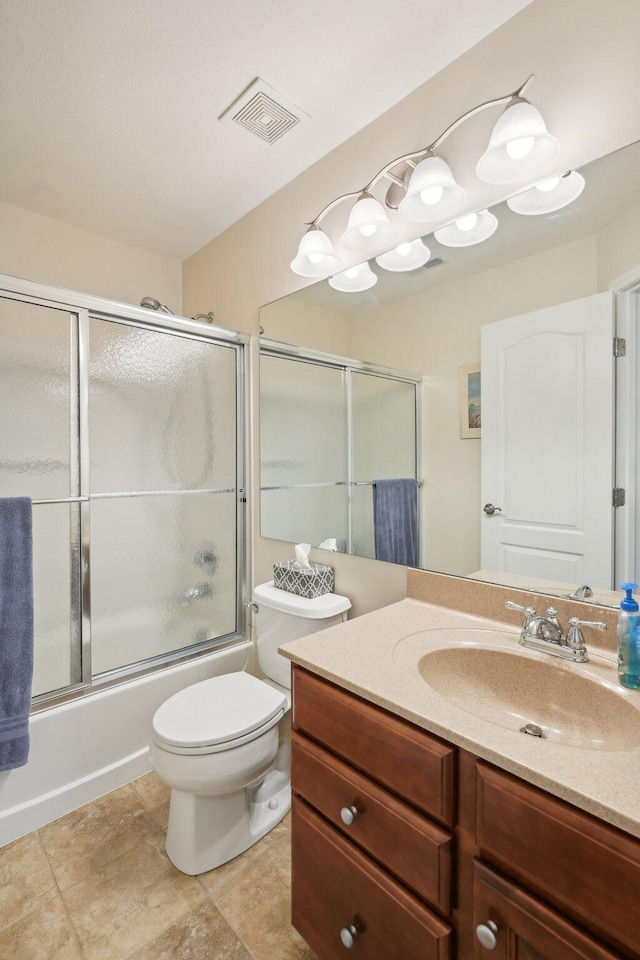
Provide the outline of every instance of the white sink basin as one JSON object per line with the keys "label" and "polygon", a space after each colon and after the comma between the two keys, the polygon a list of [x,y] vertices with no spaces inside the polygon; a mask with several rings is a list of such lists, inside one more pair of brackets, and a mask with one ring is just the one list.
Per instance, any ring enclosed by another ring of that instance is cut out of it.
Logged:
{"label": "white sink basin", "polygon": [[640,711],[625,693],[615,685],[580,665],[559,660],[548,655],[527,651],[517,645],[517,635],[490,630],[465,628],[425,631],[405,638],[398,643],[394,652],[396,663],[404,662],[412,673],[430,689],[461,710],[498,726],[514,731],[531,722],[541,728],[545,740],[591,750],[628,751],[640,748]]}

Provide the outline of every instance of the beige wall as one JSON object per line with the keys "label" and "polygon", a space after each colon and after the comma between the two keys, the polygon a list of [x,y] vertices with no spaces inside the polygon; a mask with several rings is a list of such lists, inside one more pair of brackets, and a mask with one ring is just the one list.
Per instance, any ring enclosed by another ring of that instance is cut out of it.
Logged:
{"label": "beige wall", "polygon": [[178,314],[182,314],[182,270],[180,262],[31,212],[0,201],[0,273],[59,286],[127,303],[138,305],[143,296],[153,296]]}
{"label": "beige wall", "polygon": [[[259,307],[306,285],[288,269],[304,225],[330,199],[363,183],[390,158],[432,140],[456,117],[476,103],[515,88],[531,71],[538,77],[529,94],[543,114],[550,130],[561,138],[563,163],[567,168],[583,164],[640,138],[640,113],[637,108],[640,62],[635,54],[640,23],[640,5],[634,0],[562,0],[537,0],[370,125],[313,166],[185,262],[183,272],[185,313],[215,309],[217,323],[256,334]],[[335,558],[337,590],[351,595],[359,614],[404,596],[405,569],[349,557]],[[510,191],[481,184],[474,179],[473,168],[496,116],[475,118],[452,137],[446,149],[460,179],[469,185],[468,210],[480,209],[503,199]],[[269,577],[272,561],[289,555],[289,546],[256,537],[254,581]],[[405,227],[402,237],[416,237],[423,231],[418,227]],[[342,211],[336,211],[332,224],[339,223]]]}
{"label": "beige wall", "polygon": [[607,225],[597,236],[598,280],[598,290],[605,290],[614,282],[640,266],[640,199],[627,208]]}
{"label": "beige wall", "polygon": [[265,306],[260,312],[260,322],[266,338],[296,344],[303,344],[308,348],[330,353],[340,356],[352,356],[349,352],[349,331],[345,324],[343,315],[300,300],[283,299]]}

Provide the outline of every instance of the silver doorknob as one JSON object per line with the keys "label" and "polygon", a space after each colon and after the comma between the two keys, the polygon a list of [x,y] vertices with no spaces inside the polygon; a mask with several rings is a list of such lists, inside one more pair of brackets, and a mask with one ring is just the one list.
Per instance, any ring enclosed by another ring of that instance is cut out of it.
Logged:
{"label": "silver doorknob", "polygon": [[349,826],[353,824],[354,821],[358,815],[358,809],[353,805],[341,808],[340,815],[342,820],[344,824]]}
{"label": "silver doorknob", "polygon": [[493,516],[496,513],[501,513],[502,509],[496,506],[491,503],[486,503],[483,508],[484,512],[489,516]]}
{"label": "silver doorknob", "polygon": [[351,949],[354,945],[356,937],[358,933],[357,929],[352,923],[349,927],[345,927],[340,930],[340,938],[342,943],[347,949]]}
{"label": "silver doorknob", "polygon": [[497,939],[498,927],[494,921],[489,920],[486,924],[479,924],[476,928],[476,936],[482,947],[490,951],[495,950],[498,942]]}

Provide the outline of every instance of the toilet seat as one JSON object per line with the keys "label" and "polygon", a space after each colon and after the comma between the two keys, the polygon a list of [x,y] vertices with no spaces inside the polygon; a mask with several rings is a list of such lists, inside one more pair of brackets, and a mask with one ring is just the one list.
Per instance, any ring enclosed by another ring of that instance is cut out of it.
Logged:
{"label": "toilet seat", "polygon": [[177,693],[160,706],[153,718],[153,737],[156,744],[171,753],[188,755],[214,753],[230,749],[257,738],[277,724],[284,714],[288,706],[286,694],[245,672],[236,672],[212,678],[190,686]]}

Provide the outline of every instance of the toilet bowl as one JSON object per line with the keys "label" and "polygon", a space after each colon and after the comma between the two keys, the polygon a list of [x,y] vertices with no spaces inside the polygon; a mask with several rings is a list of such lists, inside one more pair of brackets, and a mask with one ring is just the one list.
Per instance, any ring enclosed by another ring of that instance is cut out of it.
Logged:
{"label": "toilet bowl", "polygon": [[287,814],[291,803],[290,780],[290,663],[276,652],[279,644],[345,620],[350,601],[333,594],[310,600],[281,591],[269,583],[255,588],[254,595],[259,662],[268,676],[264,681],[241,671],[207,679],[178,692],[159,707],[154,716],[149,754],[153,770],[172,788],[165,852],[180,871],[193,875],[209,871],[242,853],[267,833]]}

